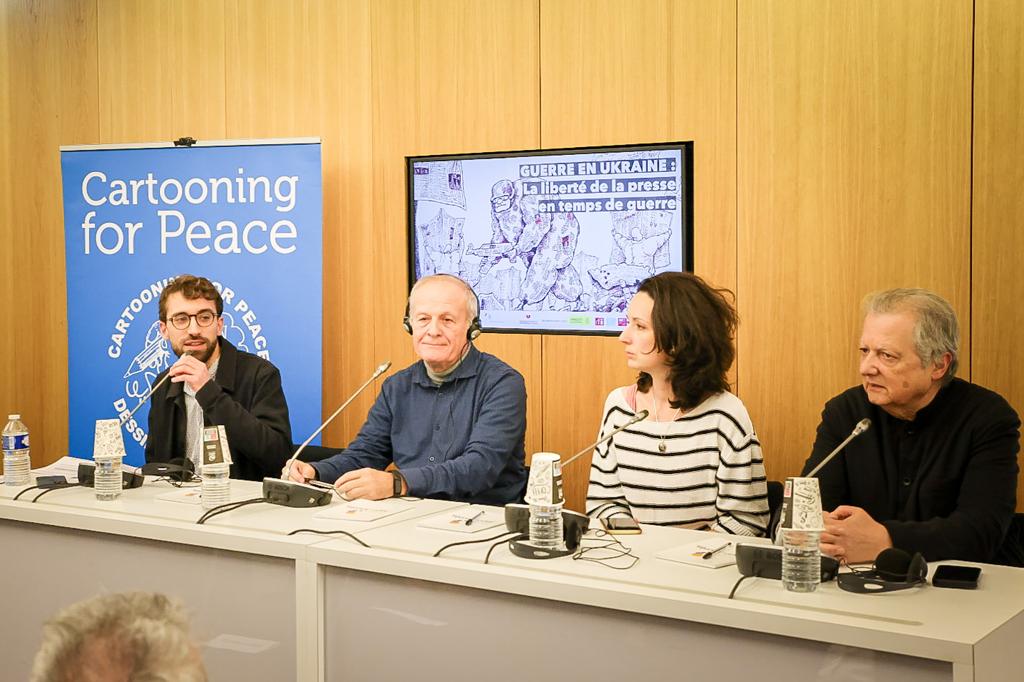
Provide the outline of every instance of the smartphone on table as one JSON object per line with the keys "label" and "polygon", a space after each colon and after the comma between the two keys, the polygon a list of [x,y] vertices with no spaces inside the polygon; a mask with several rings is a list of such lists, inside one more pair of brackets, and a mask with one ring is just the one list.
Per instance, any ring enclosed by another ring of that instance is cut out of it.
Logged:
{"label": "smartphone on table", "polygon": [[639,534],[643,531],[636,519],[630,516],[613,516],[601,518],[602,525],[607,533],[615,535],[620,534]]}
{"label": "smartphone on table", "polygon": [[936,587],[963,589],[976,589],[982,568],[975,566],[947,565],[943,564],[937,567],[932,577],[932,584]]}

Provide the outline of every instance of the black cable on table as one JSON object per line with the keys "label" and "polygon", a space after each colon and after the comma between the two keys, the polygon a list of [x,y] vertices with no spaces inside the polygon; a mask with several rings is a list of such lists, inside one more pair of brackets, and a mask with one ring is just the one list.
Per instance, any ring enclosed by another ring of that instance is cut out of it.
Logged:
{"label": "black cable on table", "polygon": [[206,520],[220,514],[235,510],[241,507],[253,504],[265,502],[264,497],[259,497],[237,502],[233,502],[215,507],[207,511],[197,520],[196,524],[204,524]]}
{"label": "black cable on table", "polygon": [[288,536],[294,535],[298,533],[306,532],[323,535],[329,535],[338,534],[346,536],[350,538],[366,548],[373,548],[350,532],[338,529],[339,530],[322,530],[307,528],[300,528],[287,533]]}
{"label": "black cable on table", "polygon": [[516,531],[509,531],[507,530],[502,533],[491,537],[455,542],[447,544],[436,551],[432,556],[437,557],[444,551],[452,547],[486,542],[500,539]]}

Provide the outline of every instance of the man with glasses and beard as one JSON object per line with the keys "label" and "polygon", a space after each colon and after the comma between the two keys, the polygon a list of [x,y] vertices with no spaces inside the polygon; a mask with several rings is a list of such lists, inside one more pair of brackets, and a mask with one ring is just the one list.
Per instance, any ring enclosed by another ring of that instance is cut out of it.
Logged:
{"label": "man with glasses and beard", "polygon": [[153,393],[149,414],[149,434],[146,447],[146,462],[164,462],[183,457],[198,465],[201,460],[203,426],[225,426],[233,461],[231,477],[253,480],[276,475],[290,455],[292,446],[289,415],[278,369],[267,360],[239,350],[223,337],[223,299],[209,279],[186,274],[178,276],[165,287],[159,299],[160,332],[179,359],[166,371],[171,378]]}

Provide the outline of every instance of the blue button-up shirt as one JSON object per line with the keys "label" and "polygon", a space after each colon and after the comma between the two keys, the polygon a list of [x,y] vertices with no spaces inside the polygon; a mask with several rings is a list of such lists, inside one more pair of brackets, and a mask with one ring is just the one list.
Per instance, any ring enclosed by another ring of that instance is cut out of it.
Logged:
{"label": "blue button-up shirt", "polygon": [[520,501],[526,482],[524,440],[526,424],[526,398],[525,383],[520,373],[497,358],[471,347],[462,363],[438,387],[428,376],[423,361],[417,362],[385,380],[382,389],[358,435],[343,453],[313,464],[320,480],[332,482],[346,472],[366,467],[383,470],[393,461],[407,481],[408,495],[497,505]]}

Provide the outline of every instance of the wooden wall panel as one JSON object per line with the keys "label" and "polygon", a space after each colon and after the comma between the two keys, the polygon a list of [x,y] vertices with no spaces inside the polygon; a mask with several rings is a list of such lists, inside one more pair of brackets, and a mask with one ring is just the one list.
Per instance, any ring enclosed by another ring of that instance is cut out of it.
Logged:
{"label": "wooden wall panel", "polygon": [[[402,331],[401,320],[407,298],[407,254],[405,156],[534,148],[539,145],[538,20],[538,0],[464,2],[427,0],[386,0],[372,3],[373,171],[373,274],[376,285],[372,300],[376,312],[373,345],[378,353],[394,362],[393,370],[409,365],[414,359],[409,337]],[[526,378],[528,397],[527,453],[541,449],[540,341],[535,336],[494,334],[481,337],[478,345],[516,367]]]}
{"label": "wooden wall panel", "polygon": [[[735,290],[736,259],[735,188],[735,2],[587,0],[541,3],[541,119],[543,147],[556,147],[686,140],[695,142],[695,271],[717,285]],[[544,339],[544,449],[569,456],[596,435],[604,399],[609,389],[632,381],[617,340],[547,335]],[[583,457],[564,472],[565,491],[571,508],[582,509],[589,473],[589,457]]]}
{"label": "wooden wall panel", "polygon": [[[327,0],[290,3],[268,2],[253,3],[229,1],[227,5],[227,129],[230,137],[251,138],[312,136],[322,138],[323,196],[323,411],[325,418],[367,378],[377,362],[368,331],[372,317],[365,304],[372,295],[374,278],[371,268],[370,189],[371,184],[369,11],[367,2],[334,3]],[[373,397],[371,391],[352,404],[322,438],[324,444],[339,447],[347,445],[365,418]],[[298,443],[309,434],[293,434]],[[299,336],[303,330],[289,330]]]}
{"label": "wooden wall panel", "polygon": [[97,129],[96,90],[96,15],[93,1],[51,2],[16,0],[2,4],[3,27],[0,97],[4,130],[0,156],[0,186],[3,190],[3,222],[0,226],[0,295],[7,319],[15,321],[0,336],[0,411],[5,421],[8,412],[20,412],[32,435],[32,461],[37,467],[65,455],[68,441],[66,307],[59,146],[94,141]]}
{"label": "wooden wall panel", "polygon": [[[762,439],[769,478],[797,475],[810,450],[822,406],[829,397],[858,382],[856,349],[860,331],[859,303],[866,292],[898,286],[921,286],[938,292],[954,304],[966,333],[970,328],[970,193],[971,1],[912,0],[768,2],[740,0],[738,28],[738,196],[741,393]],[[963,377],[969,374],[969,333],[963,334]]]}
{"label": "wooden wall panel", "polygon": [[225,32],[223,0],[184,0],[173,2],[98,0],[98,62],[100,129],[99,143],[170,141],[186,135],[201,139],[223,139],[225,135]]}
{"label": "wooden wall panel", "polygon": [[[1024,414],[1024,317],[1021,301],[1024,297],[1024,282],[1019,275],[1024,259],[1024,167],[1024,131],[1021,124],[1024,107],[1024,6],[1013,0],[980,0],[976,4],[975,57],[973,219],[972,264],[972,376],[975,381],[1002,394],[1020,414]],[[1024,477],[1018,480],[1018,510],[1024,510]]]}
{"label": "wooden wall panel", "polygon": [[[765,444],[769,474],[777,479],[800,469],[824,400],[855,381],[860,298],[870,290],[899,285],[929,286],[950,299],[964,322],[963,374],[992,387],[1024,411],[1016,255],[1022,251],[1021,132],[1024,8],[1011,0],[755,0],[489,0],[213,1],[9,0],[0,6],[0,289],[20,320],[19,333],[0,335],[0,415],[21,410],[32,429],[37,464],[64,455],[67,444],[66,327],[58,145],[160,140],[187,134],[202,138],[318,136],[323,140],[324,214],[324,411],[332,410],[383,358],[405,366],[414,356],[398,324],[406,294],[404,156],[414,154],[694,139],[695,143],[696,270],[714,283],[737,290],[741,319],[737,384]],[[523,371],[530,396],[527,450],[571,454],[596,432],[602,399],[610,388],[631,380],[615,339],[489,335],[478,343]],[[373,397],[366,394],[325,436],[329,445],[344,445],[359,427]],[[581,508],[588,467],[584,461],[566,473],[570,506]],[[972,86],[975,98],[974,177],[970,176]]]}

